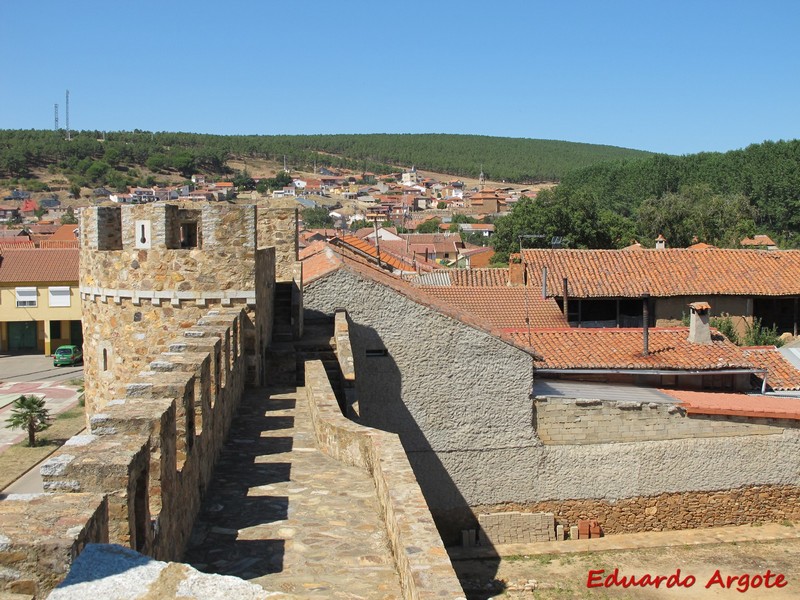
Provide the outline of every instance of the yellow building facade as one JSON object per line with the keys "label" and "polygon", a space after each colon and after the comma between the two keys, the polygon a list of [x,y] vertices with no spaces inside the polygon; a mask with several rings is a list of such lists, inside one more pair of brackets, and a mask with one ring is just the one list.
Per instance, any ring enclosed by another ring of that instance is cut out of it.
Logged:
{"label": "yellow building facade", "polygon": [[35,353],[52,354],[60,345],[73,344],[82,345],[81,314],[81,304],[78,286],[78,251],[71,249],[25,249],[0,252],[0,353]]}

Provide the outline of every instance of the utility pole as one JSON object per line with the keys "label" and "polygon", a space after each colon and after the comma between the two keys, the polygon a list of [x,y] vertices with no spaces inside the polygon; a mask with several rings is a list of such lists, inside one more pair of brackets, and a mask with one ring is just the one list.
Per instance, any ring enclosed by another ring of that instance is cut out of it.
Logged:
{"label": "utility pole", "polygon": [[66,90],[66,104],[65,108],[66,132],[66,140],[71,142],[71,136],[69,116],[69,90]]}
{"label": "utility pole", "polygon": [[59,126],[59,113],[58,109],[59,107],[58,103],[54,103],[54,130],[58,132]]}

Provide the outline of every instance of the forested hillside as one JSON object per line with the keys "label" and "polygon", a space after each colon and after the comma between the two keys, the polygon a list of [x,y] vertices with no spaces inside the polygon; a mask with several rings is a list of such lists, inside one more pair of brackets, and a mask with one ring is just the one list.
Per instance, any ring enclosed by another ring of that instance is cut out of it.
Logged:
{"label": "forested hillside", "polygon": [[554,190],[540,193],[535,202],[521,202],[509,217],[498,220],[494,246],[502,252],[499,260],[519,245],[519,234],[538,234],[544,237],[525,240],[526,247],[547,246],[554,236],[567,238],[570,247],[606,248],[623,247],[637,240],[651,247],[655,237],[662,233],[672,247],[686,247],[696,240],[722,247],[737,247],[741,239],[755,233],[767,233],[784,248],[800,247],[800,140],[764,143],[725,153],[704,153],[682,156],[657,155],[637,161],[620,161],[601,164],[568,173]]}
{"label": "forested hillside", "polygon": [[0,178],[26,179],[34,168],[48,167],[60,169],[79,185],[103,184],[118,187],[134,183],[127,166],[144,166],[153,171],[171,169],[185,176],[197,171],[223,175],[229,173],[225,162],[232,157],[255,157],[287,162],[292,168],[310,171],[314,165],[340,167],[386,174],[413,165],[421,169],[468,177],[477,177],[482,167],[488,178],[498,181],[521,182],[558,181],[572,170],[611,160],[632,159],[651,155],[645,152],[614,147],[544,140],[461,135],[427,134],[316,135],[310,136],[224,136],[182,133],[118,132],[73,132],[71,141],[64,140],[64,132],[33,130],[1,130],[0,135]]}

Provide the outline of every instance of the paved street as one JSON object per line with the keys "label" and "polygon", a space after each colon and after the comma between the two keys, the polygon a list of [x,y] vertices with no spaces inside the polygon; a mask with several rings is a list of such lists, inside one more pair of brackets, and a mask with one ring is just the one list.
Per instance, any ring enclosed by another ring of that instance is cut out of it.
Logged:
{"label": "paved street", "polygon": [[12,445],[25,438],[26,432],[19,429],[7,429],[5,421],[10,415],[12,402],[22,394],[41,394],[45,396],[47,407],[53,417],[74,406],[77,400],[77,389],[67,385],[67,381],[83,377],[83,365],[72,367],[53,367],[52,357],[39,355],[0,355],[0,453]]}
{"label": "paved street", "polygon": [[9,382],[62,382],[83,376],[83,365],[54,367],[52,357],[43,355],[14,355],[0,354],[0,383]]}

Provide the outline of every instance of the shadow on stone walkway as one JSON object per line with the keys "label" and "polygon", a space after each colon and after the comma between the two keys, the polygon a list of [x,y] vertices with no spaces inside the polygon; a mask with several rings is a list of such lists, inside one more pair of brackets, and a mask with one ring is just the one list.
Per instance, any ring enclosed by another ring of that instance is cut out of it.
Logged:
{"label": "shadow on stone walkway", "polygon": [[400,598],[400,588],[372,481],[364,471],[341,464],[316,450],[303,389],[261,388],[246,392],[194,529],[184,561],[202,571],[240,577],[262,585],[265,589],[315,597],[367,597]]}

